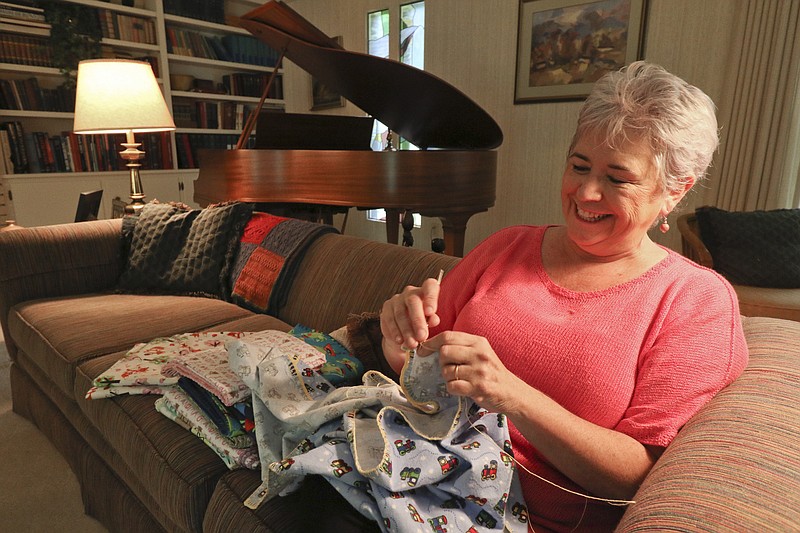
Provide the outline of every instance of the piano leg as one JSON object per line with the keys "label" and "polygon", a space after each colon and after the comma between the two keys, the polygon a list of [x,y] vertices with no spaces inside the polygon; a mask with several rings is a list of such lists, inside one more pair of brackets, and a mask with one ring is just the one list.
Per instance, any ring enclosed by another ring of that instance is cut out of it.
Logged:
{"label": "piano leg", "polygon": [[460,215],[456,214],[445,217],[440,217],[442,223],[445,246],[444,253],[448,255],[459,257],[463,257],[466,226],[471,214]]}
{"label": "piano leg", "polygon": [[393,244],[399,244],[400,209],[391,208],[385,209],[386,215],[386,228],[387,242]]}
{"label": "piano leg", "polygon": [[[466,225],[472,214],[451,214],[446,217],[441,217],[445,246],[444,253],[448,255],[459,257],[463,257],[465,238]],[[386,231],[388,243],[399,244],[400,209],[386,208]]]}

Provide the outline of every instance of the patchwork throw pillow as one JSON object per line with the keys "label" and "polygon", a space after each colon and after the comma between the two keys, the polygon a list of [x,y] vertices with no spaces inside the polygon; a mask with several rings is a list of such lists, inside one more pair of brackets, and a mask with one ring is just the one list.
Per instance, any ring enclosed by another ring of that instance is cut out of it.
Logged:
{"label": "patchwork throw pillow", "polygon": [[230,274],[231,301],[247,309],[276,316],[285,303],[298,266],[308,247],[316,238],[327,233],[339,233],[333,226],[277,216],[266,213],[255,212],[245,227]]}
{"label": "patchwork throw pillow", "polygon": [[767,211],[731,212],[707,206],[695,210],[702,239],[712,256],[715,269],[727,278],[731,283],[752,286],[780,288],[800,288],[800,209],[780,209]]}
{"label": "patchwork throw pillow", "polygon": [[234,202],[198,210],[176,205],[151,202],[145,205],[136,219],[130,237],[130,244],[125,268],[118,283],[118,289],[122,292],[154,292],[176,294],[199,295],[224,299],[229,292],[228,283],[231,261],[243,229],[252,212],[252,205]]}

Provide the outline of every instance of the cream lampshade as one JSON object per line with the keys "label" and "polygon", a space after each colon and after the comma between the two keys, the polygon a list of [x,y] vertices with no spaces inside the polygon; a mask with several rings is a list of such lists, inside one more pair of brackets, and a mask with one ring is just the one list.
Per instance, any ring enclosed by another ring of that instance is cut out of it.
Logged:
{"label": "cream lampshade", "polygon": [[175,126],[150,64],[146,62],[117,59],[82,60],[78,66],[75,112],[73,132],[80,134],[105,134],[126,133],[125,150],[120,152],[121,157],[128,162],[126,166],[130,169],[131,204],[126,207],[126,212],[137,214],[144,204],[144,196],[139,173],[140,161],[145,153],[137,148],[142,144],[134,141],[134,133],[169,131],[174,130]]}

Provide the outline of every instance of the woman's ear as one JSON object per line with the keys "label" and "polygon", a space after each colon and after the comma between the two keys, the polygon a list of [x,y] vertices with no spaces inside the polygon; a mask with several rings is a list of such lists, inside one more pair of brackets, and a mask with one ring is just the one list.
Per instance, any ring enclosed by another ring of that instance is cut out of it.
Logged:
{"label": "woman's ear", "polygon": [[686,176],[683,180],[682,186],[676,189],[668,191],[665,200],[665,214],[669,214],[675,208],[694,185],[697,179],[693,176]]}

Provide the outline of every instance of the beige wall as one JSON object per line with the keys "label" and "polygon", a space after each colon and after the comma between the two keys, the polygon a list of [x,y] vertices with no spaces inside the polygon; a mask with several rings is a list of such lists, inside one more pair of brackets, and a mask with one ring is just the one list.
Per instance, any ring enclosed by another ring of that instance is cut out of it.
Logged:
{"label": "beige wall", "polygon": [[[499,149],[497,199],[495,207],[472,218],[467,228],[466,245],[467,251],[494,231],[512,224],[544,224],[561,222],[559,193],[560,177],[580,102],[546,103],[514,105],[514,94],[518,6],[517,0],[427,0],[426,5],[426,70],[444,79],[468,95],[493,116],[504,132],[504,142]],[[740,40],[738,0],[650,0],[647,20],[645,59],[660,64],[706,91],[721,108],[725,85],[733,80],[729,68],[731,52]],[[393,10],[393,20],[397,20],[397,7],[408,0],[292,0],[289,5],[330,36],[342,35],[345,49],[365,51],[365,22],[366,12],[387,7]],[[286,71],[287,112],[310,112],[310,75],[289,64]],[[363,212],[351,210],[345,232],[375,239],[384,237],[382,225],[365,221]],[[415,230],[416,246],[427,249],[435,221],[426,221],[421,230]],[[653,235],[663,243],[678,250],[679,238],[673,221],[673,230],[665,237]],[[687,202],[687,208],[704,204],[702,185]],[[345,108],[324,112],[355,114],[360,112],[349,102]]]}

